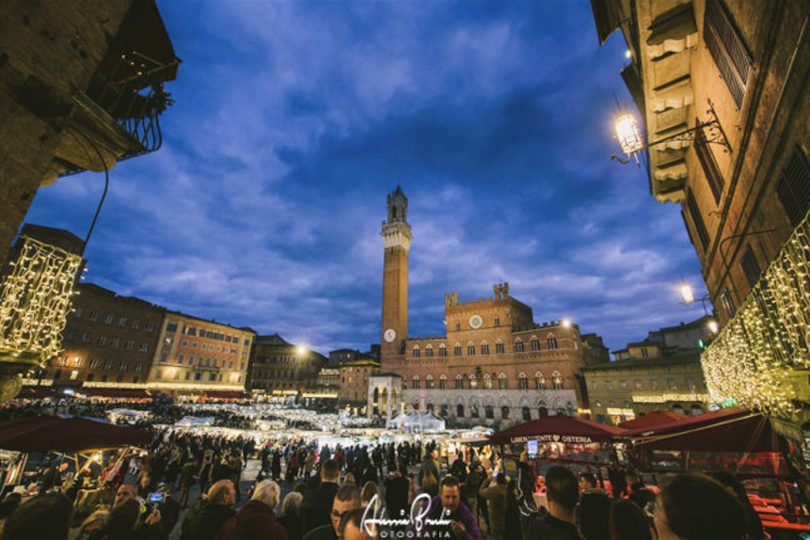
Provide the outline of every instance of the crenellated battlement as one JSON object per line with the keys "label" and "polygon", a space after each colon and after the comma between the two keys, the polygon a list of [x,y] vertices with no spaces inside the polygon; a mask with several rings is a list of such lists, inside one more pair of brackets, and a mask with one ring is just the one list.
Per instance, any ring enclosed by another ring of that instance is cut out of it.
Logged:
{"label": "crenellated battlement", "polygon": [[498,283],[493,285],[495,297],[482,298],[464,301],[459,301],[457,292],[445,293],[445,305],[446,309],[458,308],[481,307],[485,307],[489,305],[501,305],[505,301],[510,299],[509,294],[509,285],[508,282]]}

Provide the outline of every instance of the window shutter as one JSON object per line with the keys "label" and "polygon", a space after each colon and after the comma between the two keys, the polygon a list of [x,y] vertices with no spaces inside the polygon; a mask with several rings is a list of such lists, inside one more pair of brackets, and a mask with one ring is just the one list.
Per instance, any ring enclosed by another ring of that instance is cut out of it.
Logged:
{"label": "window shutter", "polygon": [[735,27],[725,7],[721,4],[721,0],[707,0],[705,14],[704,40],[719,69],[720,73],[726,84],[738,108],[741,107],[752,65],[752,59],[739,33]]}
{"label": "window shutter", "polygon": [[781,174],[776,190],[781,203],[785,209],[791,224],[795,227],[805,216],[810,208],[810,167],[802,151],[797,147],[791,160]]}

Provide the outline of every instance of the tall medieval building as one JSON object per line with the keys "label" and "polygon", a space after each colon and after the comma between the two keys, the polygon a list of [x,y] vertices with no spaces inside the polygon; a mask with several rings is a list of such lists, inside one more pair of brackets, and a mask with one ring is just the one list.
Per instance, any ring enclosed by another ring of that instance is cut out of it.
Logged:
{"label": "tall medieval building", "polygon": [[510,296],[508,283],[494,284],[494,297],[462,302],[454,292],[445,295],[446,335],[427,337],[408,336],[408,256],[412,235],[407,219],[408,200],[399,186],[388,197],[388,217],[382,226],[384,257],[382,320],[381,373],[368,380],[368,416],[394,417],[399,413],[413,411],[432,411],[454,424],[505,424],[532,419],[551,414],[575,414],[577,409],[587,408],[587,393],[579,370],[584,366],[609,361],[608,353],[600,337],[593,334],[581,334],[577,325],[565,320],[535,324],[531,307]]}

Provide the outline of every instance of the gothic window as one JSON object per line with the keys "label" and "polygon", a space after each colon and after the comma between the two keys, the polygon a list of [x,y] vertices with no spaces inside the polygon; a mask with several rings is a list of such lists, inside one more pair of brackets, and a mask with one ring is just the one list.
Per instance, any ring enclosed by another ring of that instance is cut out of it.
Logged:
{"label": "gothic window", "polygon": [[432,375],[427,375],[426,380],[426,389],[433,389],[434,387],[434,383]]}
{"label": "gothic window", "polygon": [[412,388],[415,389],[419,389],[420,387],[420,381],[418,376],[414,376],[412,379]]}
{"label": "gothic window", "polygon": [[536,372],[535,377],[535,386],[537,390],[545,389],[545,381],[544,377],[541,372]]}
{"label": "gothic window", "polygon": [[521,340],[517,340],[515,343],[515,352],[520,352],[520,353],[524,352],[524,344]]}
{"label": "gothic window", "polygon": [[555,370],[552,374],[552,380],[553,386],[555,390],[558,390],[563,388],[563,380],[559,372]]}
{"label": "gothic window", "polygon": [[439,389],[446,389],[447,385],[447,379],[446,375],[442,374],[440,377],[439,382]]}
{"label": "gothic window", "polygon": [[445,345],[444,344],[440,344],[439,349],[439,357],[446,357],[447,355],[447,350]]}
{"label": "gothic window", "polygon": [[530,421],[531,419],[531,412],[529,407],[528,406],[524,406],[523,408],[522,406],[522,417],[524,421]]}
{"label": "gothic window", "polygon": [[454,356],[461,356],[462,354],[462,349],[461,345],[457,343],[454,347]]}
{"label": "gothic window", "polygon": [[449,408],[447,404],[442,404],[440,408],[440,416],[446,419],[449,415],[449,411],[448,410]]}
{"label": "gothic window", "polygon": [[500,341],[496,343],[495,348],[496,354],[504,354],[505,352],[504,344]]}
{"label": "gothic window", "polygon": [[474,374],[470,374],[469,379],[469,385],[471,389],[475,389],[478,385],[476,376]]}
{"label": "gothic window", "polygon": [[501,407],[501,416],[503,420],[509,419],[510,413],[510,407],[505,405]]}
{"label": "gothic window", "polygon": [[553,336],[549,337],[547,341],[548,349],[556,349],[557,347],[557,342],[556,337]]}
{"label": "gothic window", "polygon": [[542,405],[538,407],[538,416],[541,418],[546,417],[549,415],[547,407],[543,405]]}
{"label": "gothic window", "polygon": [[455,382],[455,388],[458,389],[463,389],[463,376],[459,374],[460,375],[456,375]]}
{"label": "gothic window", "polygon": [[491,377],[489,373],[485,373],[483,377],[484,383],[484,388],[487,389],[492,389],[492,381]]}
{"label": "gothic window", "polygon": [[519,375],[519,389],[522,390],[528,390],[528,379],[526,375],[526,374],[521,372]]}
{"label": "gothic window", "polygon": [[481,354],[484,355],[489,355],[490,351],[489,349],[489,345],[485,343],[486,344],[482,344],[481,349]]}
{"label": "gothic window", "polygon": [[488,419],[494,419],[494,407],[491,405],[485,405],[485,418]]}
{"label": "gothic window", "polygon": [[472,404],[474,405],[470,405],[470,414],[472,418],[479,418],[479,410],[478,405]]}
{"label": "gothic window", "polygon": [[475,346],[471,344],[468,344],[467,349],[467,355],[470,356],[475,356]]}
{"label": "gothic window", "polygon": [[502,373],[501,372],[498,376],[498,385],[499,389],[507,389],[508,384],[507,383],[507,378],[506,374]]}
{"label": "gothic window", "polygon": [[457,404],[456,407],[456,415],[459,419],[464,417],[464,405],[462,404]]}
{"label": "gothic window", "polygon": [[494,320],[494,325],[495,327],[499,327],[500,325],[500,321],[499,317],[495,317]]}
{"label": "gothic window", "polygon": [[417,358],[421,356],[420,350],[418,346],[414,346],[412,350],[412,356],[415,358]]}
{"label": "gothic window", "polygon": [[538,339],[534,337],[533,337],[530,342],[532,351],[539,351],[540,349],[540,343]]}
{"label": "gothic window", "polygon": [[433,349],[431,345],[428,345],[426,348],[426,357],[433,357]]}

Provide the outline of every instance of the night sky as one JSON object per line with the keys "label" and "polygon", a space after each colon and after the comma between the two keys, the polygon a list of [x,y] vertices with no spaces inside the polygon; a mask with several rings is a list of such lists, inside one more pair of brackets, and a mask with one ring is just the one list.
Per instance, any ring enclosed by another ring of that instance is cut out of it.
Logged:
{"label": "night sky", "polygon": [[[411,1],[385,2],[205,2],[173,0],[157,2],[181,63],[177,80],[166,87],[176,102],[161,118],[165,143],[159,152],[120,163],[111,172],[111,190],[88,250],[88,281],[177,310],[307,343],[322,353],[341,346],[362,349],[379,340],[383,250],[379,231],[386,214],[386,194],[400,184],[410,200],[409,216],[414,238],[410,254],[410,335],[443,334],[444,292],[457,291],[462,300],[492,296],[492,283],[508,280],[511,294],[533,308],[536,322],[570,317],[585,332],[599,332],[612,350],[644,337],[648,330],[701,316],[702,308],[680,306],[675,288],[683,278],[702,290],[698,261],[682,223],[679,206],[654,202],[643,169],[609,161],[616,148],[610,132],[617,99],[626,106],[632,103],[619,74],[626,47],[619,32],[599,48],[589,1],[487,2]],[[103,174],[87,172],[40,190],[25,221],[85,233],[103,185]]]}

